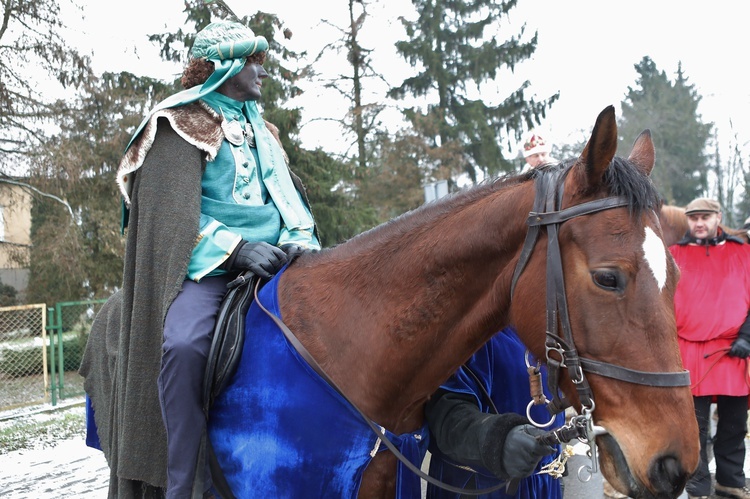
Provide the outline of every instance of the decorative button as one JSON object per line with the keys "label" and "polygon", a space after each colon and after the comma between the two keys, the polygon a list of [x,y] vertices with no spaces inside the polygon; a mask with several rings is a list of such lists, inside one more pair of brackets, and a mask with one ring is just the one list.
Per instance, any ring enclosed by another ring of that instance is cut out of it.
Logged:
{"label": "decorative button", "polygon": [[238,121],[229,121],[223,120],[221,124],[222,130],[227,141],[234,145],[238,146],[242,145],[245,139],[241,125]]}

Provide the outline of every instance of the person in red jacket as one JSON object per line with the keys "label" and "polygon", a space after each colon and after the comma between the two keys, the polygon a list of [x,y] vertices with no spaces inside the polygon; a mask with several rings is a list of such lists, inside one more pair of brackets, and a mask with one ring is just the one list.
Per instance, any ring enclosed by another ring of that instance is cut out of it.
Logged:
{"label": "person in red jacket", "polygon": [[701,460],[698,469],[685,487],[690,498],[707,498],[711,493],[711,479],[707,456],[710,404],[716,401],[719,415],[713,449],[716,465],[716,496],[750,499],[750,490],[746,486],[744,468],[748,405],[747,360],[750,354],[750,247],[737,238],[727,234],[720,227],[722,216],[720,203],[710,198],[699,198],[688,204],[685,211],[689,228],[684,238],[669,249],[681,272],[675,295],[675,312],[680,350],[685,368],[690,372],[696,415],[700,431]]}

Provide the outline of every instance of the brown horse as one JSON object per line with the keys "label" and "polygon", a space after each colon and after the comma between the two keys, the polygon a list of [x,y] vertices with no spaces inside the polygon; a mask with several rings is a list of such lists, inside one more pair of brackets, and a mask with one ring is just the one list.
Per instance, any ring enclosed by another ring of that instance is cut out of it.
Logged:
{"label": "brown horse", "polygon": [[[670,246],[681,240],[688,230],[687,218],[685,214],[685,208],[672,205],[663,205],[659,213],[659,218],[663,233],[663,238],[666,245]],[[749,234],[747,229],[736,229],[728,227],[722,224],[722,229],[728,234],[736,236],[740,238],[746,243],[750,242]]]}
{"label": "brown horse", "polygon": [[[422,207],[336,247],[300,257],[278,279],[278,308],[282,320],[342,391],[368,418],[395,434],[415,432],[423,426],[423,408],[430,395],[477,350],[502,328],[512,323],[536,357],[545,358],[545,349],[562,354],[569,369],[560,372],[560,387],[580,413],[588,413],[607,434],[597,438],[600,465],[605,476],[619,491],[638,498],[677,498],[698,462],[698,432],[690,390],[686,382],[661,384],[651,374],[685,377],[678,348],[672,305],[678,272],[664,245],[656,213],[659,198],[648,177],[654,165],[654,149],[649,132],[640,134],[628,159],[616,158],[617,134],[614,109],[610,106],[599,115],[588,143],[576,162],[487,183]],[[394,498],[396,491],[396,459],[391,452],[378,452],[363,472],[358,492],[360,498]],[[569,330],[571,334],[556,336],[545,331]],[[559,264],[551,280],[546,272]],[[235,471],[252,476],[253,469]],[[245,414],[253,406],[245,399]]]}

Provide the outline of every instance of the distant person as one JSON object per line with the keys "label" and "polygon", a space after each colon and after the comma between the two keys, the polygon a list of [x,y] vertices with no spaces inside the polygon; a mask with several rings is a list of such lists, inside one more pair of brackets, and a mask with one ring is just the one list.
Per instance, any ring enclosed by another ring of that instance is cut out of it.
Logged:
{"label": "distant person", "polygon": [[536,168],[545,164],[558,163],[556,159],[550,156],[551,150],[551,145],[540,135],[536,132],[530,131],[527,137],[523,144],[523,154],[526,164],[522,171],[525,172],[532,168]]}
{"label": "distant person", "polygon": [[689,228],[684,238],[668,248],[681,272],[674,299],[679,345],[684,366],[690,373],[700,438],[700,461],[698,469],[685,486],[689,498],[708,498],[711,494],[712,481],[708,465],[709,422],[711,404],[715,400],[718,410],[718,418],[713,450],[716,466],[715,495],[739,499],[750,499],[750,490],[746,486],[744,469],[749,393],[747,359],[750,354],[750,247],[737,238],[726,233],[720,227],[722,216],[720,204],[715,199],[699,198],[687,204],[685,212]]}
{"label": "distant person", "polygon": [[[425,409],[425,415],[430,431],[430,475],[453,486],[475,490],[497,486],[502,480],[519,479],[517,490],[510,496],[503,489],[482,498],[489,499],[562,499],[561,480],[537,472],[556,459],[559,448],[538,443],[534,436],[545,431],[531,425],[526,416],[526,408],[531,400],[529,376],[525,359],[526,348],[511,326],[499,332],[432,396]],[[427,499],[457,499],[461,496],[427,484]],[[551,417],[543,404],[531,407],[531,415],[539,423],[546,424]],[[555,416],[551,429],[564,425],[564,414]],[[546,371],[542,367],[543,383],[546,387]],[[499,413],[492,415],[492,403]],[[478,381],[468,372],[467,368],[478,377]]]}

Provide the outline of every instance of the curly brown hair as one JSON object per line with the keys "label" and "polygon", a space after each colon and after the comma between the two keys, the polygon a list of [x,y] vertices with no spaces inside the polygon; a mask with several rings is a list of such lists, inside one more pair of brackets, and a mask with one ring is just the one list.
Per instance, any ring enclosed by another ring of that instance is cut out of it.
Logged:
{"label": "curly brown hair", "polygon": [[[210,76],[214,71],[214,64],[209,60],[201,58],[191,58],[184,70],[181,79],[182,88],[188,89],[197,85],[202,85]],[[266,51],[258,52],[247,57],[246,64],[255,63],[262,65],[266,59]]]}

